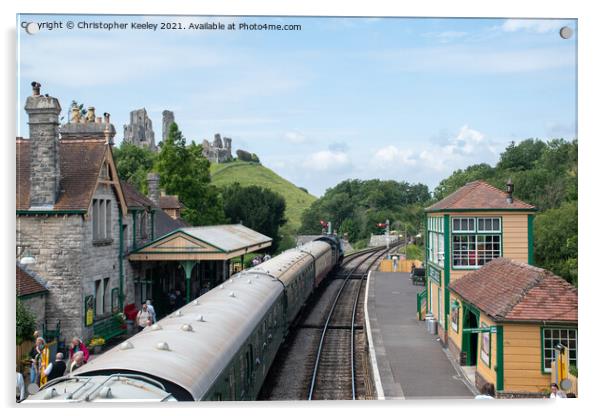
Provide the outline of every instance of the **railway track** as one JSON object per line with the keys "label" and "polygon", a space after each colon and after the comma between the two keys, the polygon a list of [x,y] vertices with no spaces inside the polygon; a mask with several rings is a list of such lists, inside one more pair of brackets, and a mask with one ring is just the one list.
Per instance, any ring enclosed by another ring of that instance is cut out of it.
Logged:
{"label": "railway track", "polygon": [[[364,397],[363,391],[357,391],[357,386],[363,386],[363,380],[357,380],[358,376],[363,376],[362,372],[357,372],[356,347],[358,330],[363,330],[363,325],[357,328],[356,321],[363,322],[362,317],[357,317],[359,297],[362,291],[364,279],[374,264],[387,252],[381,249],[369,253],[354,259],[348,263],[346,277],[334,300],[324,323],[315,358],[307,400],[355,400],[358,396]],[[358,275],[362,277],[358,279],[351,278]]]}
{"label": "railway track", "polygon": [[373,398],[368,360],[365,352],[365,341],[363,321],[363,303],[357,301],[362,297],[365,289],[364,280],[368,272],[378,260],[386,254],[387,250],[381,246],[357,252],[347,256],[337,272],[315,291],[298,318],[297,324],[287,337],[272,366],[258,398],[260,400],[308,400],[312,383],[311,400],[337,400],[368,399]]}

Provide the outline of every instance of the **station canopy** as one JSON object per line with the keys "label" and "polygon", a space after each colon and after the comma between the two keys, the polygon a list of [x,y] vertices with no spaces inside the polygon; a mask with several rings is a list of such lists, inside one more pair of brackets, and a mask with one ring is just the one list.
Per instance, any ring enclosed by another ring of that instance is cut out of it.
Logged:
{"label": "station canopy", "polygon": [[272,239],[266,236],[240,224],[221,225],[179,228],[131,252],[128,257],[131,261],[182,261],[191,260],[195,261],[226,260],[269,247],[272,243]]}

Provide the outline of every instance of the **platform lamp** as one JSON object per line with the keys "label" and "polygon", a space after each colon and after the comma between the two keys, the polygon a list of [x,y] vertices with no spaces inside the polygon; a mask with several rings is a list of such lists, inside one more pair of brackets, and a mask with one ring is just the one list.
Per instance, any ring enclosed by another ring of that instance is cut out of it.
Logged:
{"label": "platform lamp", "polygon": [[17,246],[17,259],[19,259],[19,263],[22,265],[26,265],[35,264],[36,262],[35,258],[33,257],[29,251],[27,246]]}

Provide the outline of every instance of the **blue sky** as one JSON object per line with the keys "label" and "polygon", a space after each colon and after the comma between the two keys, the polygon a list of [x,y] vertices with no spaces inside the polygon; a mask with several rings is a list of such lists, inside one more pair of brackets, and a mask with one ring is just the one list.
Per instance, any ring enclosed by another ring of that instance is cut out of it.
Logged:
{"label": "blue sky", "polygon": [[97,113],[110,112],[120,141],[131,110],[145,107],[151,116],[157,140],[161,135],[161,110],[171,109],[187,140],[210,139],[218,132],[233,139],[233,147],[257,153],[266,166],[317,196],[346,178],[382,178],[426,183],[431,189],[455,170],[476,163],[494,163],[509,142],[531,138],[576,137],[576,33],[567,41],[557,34],[562,25],[577,29],[575,20],[435,19],[399,18],[329,18],[185,17],[61,16],[21,15],[23,21],[181,22],[185,27],[192,22],[301,24],[302,31],[159,31],[42,30],[34,36],[19,30],[18,135],[29,136],[23,106],[33,80],[43,83],[42,91],[60,99],[65,115],[72,99],[95,106]]}

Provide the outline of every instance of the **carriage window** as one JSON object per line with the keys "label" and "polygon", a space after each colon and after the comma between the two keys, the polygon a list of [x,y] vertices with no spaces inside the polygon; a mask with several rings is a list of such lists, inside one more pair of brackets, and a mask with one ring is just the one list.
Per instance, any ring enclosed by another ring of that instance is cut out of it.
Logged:
{"label": "carriage window", "polygon": [[230,400],[235,401],[236,399],[236,382],[234,365],[233,365],[230,370],[229,377],[228,376],[229,381],[230,393]]}

